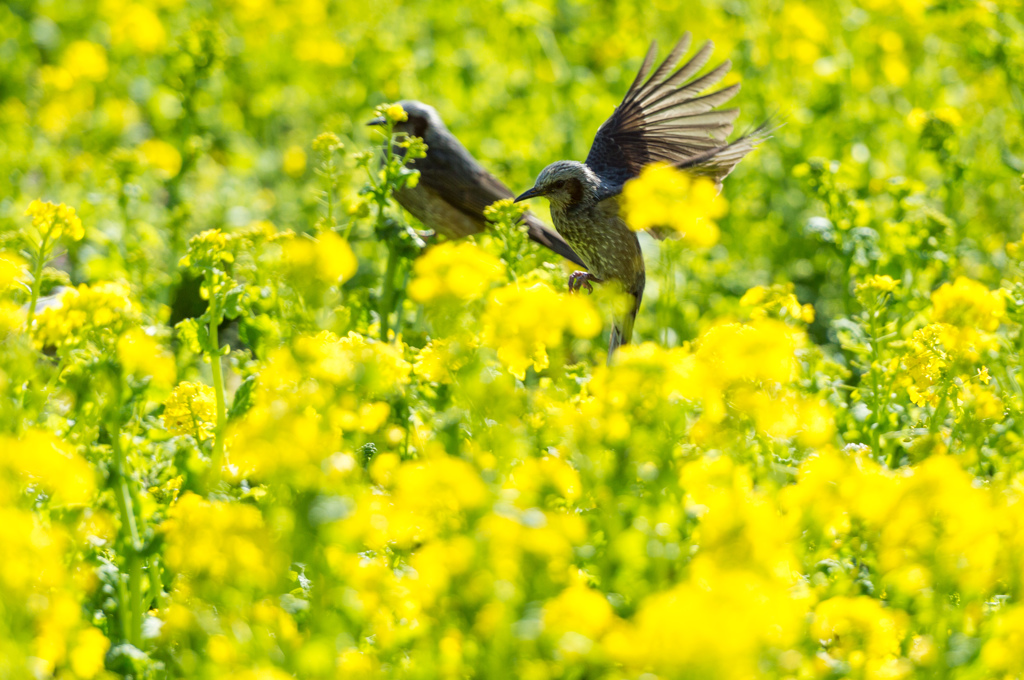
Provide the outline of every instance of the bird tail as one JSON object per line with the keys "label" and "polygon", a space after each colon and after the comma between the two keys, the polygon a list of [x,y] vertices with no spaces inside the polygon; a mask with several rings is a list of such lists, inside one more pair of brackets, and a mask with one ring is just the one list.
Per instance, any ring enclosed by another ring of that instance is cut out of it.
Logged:
{"label": "bird tail", "polygon": [[528,212],[524,214],[523,219],[527,226],[529,239],[571,261],[586,270],[586,266],[581,259],[559,234],[545,225],[536,217],[536,216]]}
{"label": "bird tail", "polygon": [[613,323],[611,333],[609,340],[609,348],[607,362],[610,367],[613,357],[618,348],[625,344],[629,344],[632,337],[634,322],[639,309],[643,289],[641,285],[639,294],[631,294],[634,301],[631,309],[621,314],[617,314],[613,319]]}
{"label": "bird tail", "polygon": [[777,124],[772,116],[752,131],[723,146],[715,148],[676,164],[677,168],[686,170],[693,174],[712,178],[720,190],[722,182],[739,162],[745,156],[766,140],[781,126]]}

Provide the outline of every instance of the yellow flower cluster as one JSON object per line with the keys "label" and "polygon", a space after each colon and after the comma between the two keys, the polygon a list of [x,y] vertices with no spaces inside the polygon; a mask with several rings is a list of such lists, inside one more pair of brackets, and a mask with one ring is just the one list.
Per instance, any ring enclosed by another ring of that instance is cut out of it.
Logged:
{"label": "yellow flower cluster", "polygon": [[93,285],[81,284],[76,288],[68,288],[59,296],[57,305],[47,307],[37,314],[34,330],[35,339],[39,345],[45,347],[73,346],[94,338],[113,337],[138,319],[138,309],[132,301],[128,287],[121,283],[105,282]]}
{"label": "yellow flower cluster", "polygon": [[965,329],[971,328],[988,333],[996,330],[1005,314],[1005,299],[1001,290],[991,291],[981,283],[959,276],[953,283],[945,283],[932,294],[932,317],[935,322],[947,324]]}
{"label": "yellow flower cluster", "polygon": [[95,498],[97,477],[91,466],[68,444],[51,433],[32,428],[19,436],[0,436],[0,543],[9,557],[0,566],[0,655],[15,675],[18,667],[10,662],[31,656],[31,671],[42,676],[61,676],[90,679],[102,673],[111,640],[85,620],[79,603],[93,585],[80,554],[81,545],[73,530],[58,519],[64,514],[87,513]]}
{"label": "yellow flower cluster", "polygon": [[855,289],[857,293],[872,291],[880,293],[892,293],[901,282],[887,275],[872,275],[862,282],[857,284]]}
{"label": "yellow flower cluster", "polygon": [[432,383],[448,384],[453,382],[455,374],[469,361],[468,352],[478,344],[475,338],[440,338],[431,340],[417,353],[413,367],[415,374]]}
{"label": "yellow flower cluster", "polygon": [[15,482],[23,486],[35,485],[51,496],[51,506],[88,505],[95,492],[95,474],[89,465],[67,444],[48,432],[37,430],[29,430],[18,438],[0,437],[0,470],[15,476]]}
{"label": "yellow flower cluster", "polygon": [[392,124],[408,120],[408,115],[400,104],[396,103],[379,105],[375,110],[376,114],[385,118]]}
{"label": "yellow flower cluster", "polygon": [[332,153],[345,147],[336,134],[329,132],[325,132],[318,135],[312,142],[312,147],[314,151],[323,154]]}
{"label": "yellow flower cluster", "polygon": [[469,301],[481,298],[493,284],[505,279],[505,270],[500,260],[471,243],[452,241],[432,247],[414,262],[413,269],[415,277],[409,284],[408,292],[411,299],[423,303],[439,300]]}
{"label": "yellow flower cluster", "polygon": [[0,291],[1,291],[27,279],[27,273],[28,267],[24,259],[13,253],[4,251],[0,251]]}
{"label": "yellow flower cluster", "polygon": [[512,285],[495,290],[491,295],[483,318],[484,342],[497,349],[498,359],[520,380],[524,379],[527,368],[531,366],[538,372],[550,366],[549,350],[560,346],[566,332],[577,338],[592,338],[601,332],[601,319],[593,305],[584,297],[557,293],[544,283],[538,283],[530,286]]}
{"label": "yellow flower cluster", "polygon": [[358,262],[347,241],[332,231],[323,231],[316,239],[300,236],[293,237],[284,242],[284,255],[287,265],[296,279],[313,276],[320,282],[330,285],[338,285],[350,279],[356,273]]}
{"label": "yellow flower cluster", "polygon": [[216,401],[213,389],[205,384],[192,382],[183,382],[176,386],[164,404],[163,420],[164,426],[171,433],[177,435],[190,435],[198,441],[205,441],[213,436],[216,425]]}
{"label": "yellow flower cluster", "polygon": [[194,588],[209,592],[223,591],[220,596],[228,600],[237,591],[259,590],[269,587],[280,576],[282,565],[274,549],[272,539],[260,512],[254,507],[242,504],[207,501],[194,494],[187,493],[173,506],[168,520],[163,527],[167,539],[166,560],[170,567],[185,574]]}
{"label": "yellow flower cluster", "polygon": [[230,249],[234,240],[231,235],[219,229],[211,229],[202,232],[189,240],[187,253],[179,262],[179,266],[187,268],[201,268],[234,262],[234,255]]}
{"label": "yellow flower cluster", "polygon": [[719,230],[714,220],[726,214],[728,205],[725,199],[719,196],[714,181],[706,177],[694,176],[663,163],[657,163],[646,166],[637,178],[626,183],[622,193],[622,207],[627,224],[634,230],[639,231],[661,228],[670,229],[687,244],[698,247],[709,247],[718,242]]}
{"label": "yellow flower cluster", "polygon": [[33,227],[38,230],[44,241],[54,241],[64,236],[76,241],[80,240],[84,237],[85,233],[82,223],[74,208],[63,203],[57,204],[36,199],[32,201],[24,214],[32,218]]}
{"label": "yellow flower cluster", "polygon": [[351,333],[343,337],[325,331],[313,336],[298,336],[290,349],[281,348],[272,353],[260,378],[253,409],[231,429],[231,461],[244,474],[259,478],[287,476],[298,487],[332,485],[351,476],[357,465],[351,452],[337,450],[337,438],[348,432],[370,437],[382,430],[389,446],[405,439],[405,432],[399,427],[383,428],[392,413],[387,400],[402,394],[412,375],[412,366],[394,345],[374,341],[360,334]]}
{"label": "yellow flower cluster", "polygon": [[151,139],[142,143],[139,147],[139,151],[146,164],[154,169],[161,179],[168,180],[178,175],[182,165],[182,157],[178,149],[163,140]]}
{"label": "yellow flower cluster", "polygon": [[173,355],[154,337],[141,328],[132,328],[119,337],[117,343],[117,354],[126,375],[131,375],[141,378],[151,378],[156,385],[165,389],[170,388],[174,380],[176,371]]}
{"label": "yellow flower cluster", "polygon": [[776,314],[781,317],[787,317],[806,323],[812,323],[815,319],[813,306],[809,304],[801,305],[793,292],[794,288],[793,284],[777,284],[769,287],[757,286],[748,290],[740,300],[740,306],[751,307],[751,318],[756,319],[764,318],[771,314]]}

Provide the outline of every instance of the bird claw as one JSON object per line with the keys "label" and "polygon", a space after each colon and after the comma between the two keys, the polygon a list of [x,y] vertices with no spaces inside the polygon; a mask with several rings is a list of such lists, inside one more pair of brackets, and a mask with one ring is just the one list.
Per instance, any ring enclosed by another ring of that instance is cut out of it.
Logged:
{"label": "bird claw", "polygon": [[577,293],[582,288],[586,288],[588,293],[592,293],[593,289],[591,282],[592,280],[597,281],[589,272],[581,271],[574,271],[569,278],[569,293]]}

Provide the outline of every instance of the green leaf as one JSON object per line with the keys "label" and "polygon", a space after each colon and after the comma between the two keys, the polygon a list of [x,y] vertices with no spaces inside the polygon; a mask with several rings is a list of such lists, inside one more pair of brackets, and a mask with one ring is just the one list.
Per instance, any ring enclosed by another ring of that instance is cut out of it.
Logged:
{"label": "green leaf", "polygon": [[180,340],[194,353],[205,353],[209,352],[213,349],[207,327],[195,319],[184,319],[175,326]]}
{"label": "green leaf", "polygon": [[228,414],[228,420],[231,421],[241,417],[251,409],[254,403],[254,389],[257,383],[257,376],[250,374],[241,384],[235,393]]}

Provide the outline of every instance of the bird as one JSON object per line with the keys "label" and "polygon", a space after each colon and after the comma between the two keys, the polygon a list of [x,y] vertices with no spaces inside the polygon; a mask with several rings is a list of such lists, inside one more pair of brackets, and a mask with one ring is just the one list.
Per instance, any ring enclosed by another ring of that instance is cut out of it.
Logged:
{"label": "bird", "polygon": [[[490,226],[484,215],[484,209],[498,200],[514,198],[514,194],[507,186],[485,169],[449,130],[434,107],[416,100],[403,100],[398,102],[407,115],[407,120],[395,124],[394,131],[422,138],[428,147],[426,157],[409,161],[408,167],[419,171],[421,177],[415,187],[405,187],[394,193],[399,204],[431,230],[453,239],[486,231]],[[582,267],[587,266],[561,236],[528,211],[522,217],[531,240]],[[366,124],[374,126],[385,124],[385,118],[379,116]],[[405,149],[396,145],[393,151],[402,155]]]}
{"label": "bird", "polygon": [[[661,64],[651,73],[657,53],[657,42],[653,41],[638,73],[618,107],[599,128],[585,162],[559,160],[542,169],[533,187],[516,197],[515,202],[541,196],[548,197],[555,229],[582,258],[589,271],[577,271],[569,276],[569,292],[593,291],[591,283],[617,282],[629,303],[614,313],[609,341],[608,365],[618,347],[631,341],[634,321],[645,289],[645,266],[637,234],[629,228],[619,213],[619,197],[625,184],[650,163],[664,162],[693,175],[711,177],[718,187],[742,158],[771,135],[768,120],[750,133],[728,142],[739,108],[718,109],[740,91],[737,83],[706,94],[701,94],[721,82],[732,66],[728,59],[701,76],[697,75],[709,60],[715,46],[709,40],[680,66],[691,45],[692,33],[686,32]],[[665,234],[651,229],[653,237],[663,239]]]}

